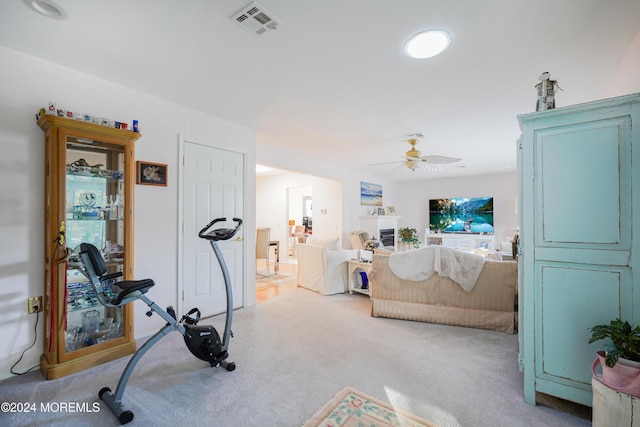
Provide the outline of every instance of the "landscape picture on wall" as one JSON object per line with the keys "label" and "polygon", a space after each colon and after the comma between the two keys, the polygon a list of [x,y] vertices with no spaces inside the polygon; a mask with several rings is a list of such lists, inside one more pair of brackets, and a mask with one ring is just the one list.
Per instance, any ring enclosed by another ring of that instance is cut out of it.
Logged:
{"label": "landscape picture on wall", "polygon": [[461,198],[431,199],[429,202],[429,213],[430,217],[429,226],[431,232],[460,233],[494,233],[493,216],[493,197],[486,197],[484,198]]}
{"label": "landscape picture on wall", "polygon": [[382,187],[381,185],[369,183],[361,181],[361,205],[376,206],[382,206],[383,202],[382,195]]}

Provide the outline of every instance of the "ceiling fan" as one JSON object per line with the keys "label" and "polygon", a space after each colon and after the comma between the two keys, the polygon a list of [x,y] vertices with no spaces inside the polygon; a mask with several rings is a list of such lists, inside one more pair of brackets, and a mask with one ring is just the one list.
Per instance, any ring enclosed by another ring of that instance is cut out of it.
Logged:
{"label": "ceiling fan", "polygon": [[371,165],[372,166],[395,164],[404,164],[404,166],[413,171],[417,169],[432,171],[438,171],[442,169],[442,164],[456,163],[462,160],[461,158],[456,158],[438,155],[432,155],[422,156],[420,151],[416,149],[416,145],[423,136],[422,132],[409,135],[408,143],[411,145],[411,149],[405,153],[405,156],[402,156],[403,160],[391,162],[380,163]]}

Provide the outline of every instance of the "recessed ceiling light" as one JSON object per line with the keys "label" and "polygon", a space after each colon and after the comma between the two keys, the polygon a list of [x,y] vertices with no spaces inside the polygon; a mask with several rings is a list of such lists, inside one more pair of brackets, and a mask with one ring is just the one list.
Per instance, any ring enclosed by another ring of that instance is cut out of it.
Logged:
{"label": "recessed ceiling light", "polygon": [[411,38],[405,45],[405,50],[406,54],[413,58],[422,59],[429,58],[437,55],[444,51],[449,45],[451,41],[450,35],[446,32],[441,30],[431,30],[419,33]]}
{"label": "recessed ceiling light", "polygon": [[63,20],[67,18],[66,12],[59,6],[50,0],[24,0],[24,2],[28,7],[42,15],[50,18]]}

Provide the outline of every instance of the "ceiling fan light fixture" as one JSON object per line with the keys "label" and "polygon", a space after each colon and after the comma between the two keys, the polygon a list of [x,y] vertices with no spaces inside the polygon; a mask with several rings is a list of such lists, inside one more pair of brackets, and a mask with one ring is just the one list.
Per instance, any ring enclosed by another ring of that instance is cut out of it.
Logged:
{"label": "ceiling fan light fixture", "polygon": [[451,42],[451,37],[446,31],[440,30],[429,30],[417,34],[410,39],[405,45],[405,53],[412,58],[421,59],[426,59],[438,55],[448,48]]}
{"label": "ceiling fan light fixture", "polygon": [[408,160],[404,163],[407,168],[413,171],[414,171],[417,169],[421,168],[420,161],[418,160]]}

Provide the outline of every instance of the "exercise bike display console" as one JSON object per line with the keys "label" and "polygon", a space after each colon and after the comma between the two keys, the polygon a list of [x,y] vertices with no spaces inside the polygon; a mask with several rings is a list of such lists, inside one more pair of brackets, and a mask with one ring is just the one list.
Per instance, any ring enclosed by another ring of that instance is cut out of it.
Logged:
{"label": "exercise bike display console", "polygon": [[232,286],[226,263],[218,245],[219,241],[231,239],[238,231],[243,221],[234,217],[235,227],[211,229],[218,222],[226,222],[226,218],[218,218],[213,220],[199,232],[199,237],[209,241],[223,274],[226,296],[226,307],[225,328],[222,339],[212,325],[198,325],[200,318],[200,311],[195,307],[178,320],[175,311],[171,306],[164,310],[146,296],[147,292],[156,283],[151,279],[119,281],[107,286],[106,281],[111,281],[119,275],[106,274],[105,262],[95,246],[85,243],[81,245],[82,272],[89,280],[100,303],[108,307],[118,307],[137,300],[142,300],[150,308],[146,315],[151,316],[156,313],[168,323],[148,340],[133,354],[119,380],[115,393],[106,386],[99,391],[99,396],[123,425],[133,420],[133,412],[124,408],[121,402],[126,385],[138,361],[152,346],[171,331],[177,331],[183,335],[186,346],[195,357],[207,362],[213,367],[223,366],[228,372],[235,369],[235,363],[227,361],[229,342],[232,335],[231,328],[233,309],[233,297]]}

